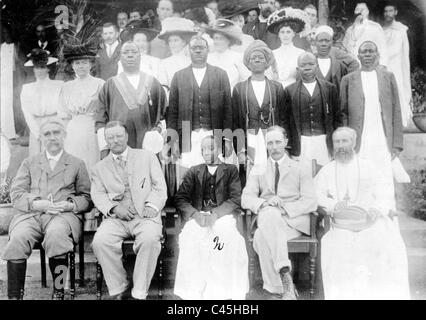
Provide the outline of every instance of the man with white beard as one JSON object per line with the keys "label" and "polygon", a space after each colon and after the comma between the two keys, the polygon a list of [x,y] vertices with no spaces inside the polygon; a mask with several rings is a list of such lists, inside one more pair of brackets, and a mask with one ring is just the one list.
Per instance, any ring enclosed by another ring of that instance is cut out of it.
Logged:
{"label": "man with white beard", "polygon": [[396,223],[388,214],[391,208],[387,200],[381,192],[384,183],[377,176],[378,172],[370,162],[358,156],[355,151],[357,131],[347,127],[339,127],[333,134],[334,160],[322,168],[315,178],[318,205],[331,216],[331,230],[321,239],[321,264],[325,299],[409,299],[408,269],[406,248]]}
{"label": "man with white beard", "polygon": [[397,8],[395,4],[387,4],[384,9],[384,15],[385,23],[383,27],[385,33],[387,44],[389,61],[388,62],[388,67],[389,71],[393,72],[397,82],[402,114],[402,121],[404,128],[408,123],[408,119],[411,118],[411,113],[410,102],[412,97],[411,92],[410,66],[409,53],[409,43],[407,33],[408,27],[395,19],[398,13]]}

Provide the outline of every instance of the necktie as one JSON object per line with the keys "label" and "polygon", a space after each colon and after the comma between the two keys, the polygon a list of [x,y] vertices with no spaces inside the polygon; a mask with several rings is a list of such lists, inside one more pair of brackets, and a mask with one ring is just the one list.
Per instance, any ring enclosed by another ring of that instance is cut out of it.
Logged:
{"label": "necktie", "polygon": [[121,169],[124,169],[125,167],[125,162],[122,156],[123,155],[118,155],[116,159],[118,164]]}
{"label": "necktie", "polygon": [[275,194],[277,194],[278,184],[280,176],[279,167],[277,162],[275,162]]}
{"label": "necktie", "polygon": [[52,158],[50,158],[49,161],[49,165],[52,171],[54,170],[56,164],[56,160],[55,160]]}

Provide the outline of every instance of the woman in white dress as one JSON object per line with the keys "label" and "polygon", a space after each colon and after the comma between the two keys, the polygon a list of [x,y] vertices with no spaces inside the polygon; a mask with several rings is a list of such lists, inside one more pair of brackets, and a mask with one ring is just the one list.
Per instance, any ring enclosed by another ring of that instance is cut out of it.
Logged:
{"label": "woman in white dress", "polygon": [[231,88],[232,88],[239,82],[246,80],[251,75],[250,72],[243,63],[243,54],[232,50],[231,47],[235,45],[241,45],[241,41],[242,31],[233,21],[225,19],[218,19],[212,28],[206,28],[206,32],[213,38],[213,51],[209,54],[207,62],[212,65],[219,67],[227,72]]}
{"label": "woman in white dress", "polygon": [[[295,35],[305,30],[304,29],[309,28],[309,23],[305,23],[304,19],[306,14],[301,10],[289,8],[285,8],[274,12],[268,19],[268,31],[277,34],[281,42],[281,46],[273,51],[276,63],[276,67],[278,72],[278,77],[277,81],[281,82],[284,88],[292,83],[296,82],[297,72],[297,61],[300,55],[306,51],[296,47],[293,42]],[[271,68],[268,75],[271,76]]]}
{"label": "woman in white dress", "polygon": [[171,56],[162,60],[161,63],[159,80],[162,85],[170,88],[173,76],[178,71],[188,67],[191,63],[189,55],[188,44],[191,37],[198,33],[194,30],[194,23],[190,20],[184,18],[174,17],[168,17],[162,23],[162,30],[158,38],[166,41],[170,48]]}
{"label": "woman in white dress", "polygon": [[47,66],[58,61],[57,58],[49,57],[47,51],[36,48],[29,54],[30,60],[23,65],[29,67],[34,67],[34,73],[36,81],[23,86],[21,94],[21,105],[24,116],[30,132],[29,141],[29,156],[36,155],[42,151],[42,145],[39,138],[40,130],[40,125],[50,118],[53,118],[57,116],[59,101],[59,95],[64,82],[57,80],[51,80],[49,77],[49,70]]}
{"label": "woman in white dress", "polygon": [[[158,79],[159,77],[161,60],[148,54],[150,49],[150,42],[156,37],[159,32],[153,29],[149,19],[142,19],[134,20],[128,23],[125,28],[120,35],[121,42],[124,43],[128,41],[133,41],[139,48],[141,56],[140,71],[148,74]],[[118,74],[124,71],[121,63],[119,60],[118,65]]]}
{"label": "woman in white dress", "polygon": [[68,122],[66,128],[67,134],[64,143],[64,149],[69,153],[83,160],[89,171],[96,164],[99,159],[99,151],[95,129],[95,121],[96,103],[99,92],[104,84],[104,80],[90,76],[90,70],[96,54],[96,49],[89,44],[81,45],[69,45],[64,48],[64,57],[71,65],[76,77],[74,80],[65,83],[60,94],[60,101],[59,116]]}

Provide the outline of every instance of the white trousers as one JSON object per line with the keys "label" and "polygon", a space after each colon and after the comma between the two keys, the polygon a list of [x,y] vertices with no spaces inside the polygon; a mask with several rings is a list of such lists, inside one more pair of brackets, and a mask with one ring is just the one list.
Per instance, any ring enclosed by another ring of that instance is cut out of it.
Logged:
{"label": "white trousers", "polygon": [[306,160],[310,161],[316,159],[318,164],[323,166],[327,164],[330,160],[327,147],[326,140],[326,135],[311,136],[307,136],[301,135],[301,151],[300,158]]}
{"label": "white trousers", "polygon": [[[199,300],[210,299],[216,300],[229,299],[245,299],[245,296],[249,289],[248,270],[248,258],[244,239],[237,230],[235,218],[228,215],[217,220],[212,228],[202,228],[193,220],[188,221],[185,225],[179,237],[179,256],[176,273],[175,282],[174,293],[183,299]],[[223,248],[220,250],[216,247],[218,242]]]}
{"label": "white trousers", "polygon": [[161,248],[160,239],[161,235],[162,225],[156,222],[151,219],[136,217],[132,220],[128,221],[112,218],[105,219],[97,230],[92,243],[93,250],[96,257],[102,268],[105,279],[110,295],[116,295],[125,291],[129,285],[126,272],[122,262],[122,241],[130,236],[135,238],[133,250],[136,254],[136,260],[133,273],[133,282],[132,297],[139,299],[145,299],[148,294],[149,287],[156,268],[157,261]]}

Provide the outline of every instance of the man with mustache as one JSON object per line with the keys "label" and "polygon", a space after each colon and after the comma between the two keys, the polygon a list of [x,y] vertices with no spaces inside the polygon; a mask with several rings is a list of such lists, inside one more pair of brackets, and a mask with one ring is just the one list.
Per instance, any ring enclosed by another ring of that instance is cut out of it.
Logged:
{"label": "man with mustache", "polygon": [[263,281],[263,287],[269,294],[272,299],[296,300],[296,292],[290,272],[291,264],[288,255],[287,241],[303,234],[310,234],[310,212],[317,210],[317,204],[310,165],[290,159],[285,149],[288,141],[285,129],[278,126],[268,128],[265,138],[269,156],[264,173],[251,173],[242,194],[241,203],[243,209],[248,209],[258,216],[258,228],[255,233],[253,246],[259,257]]}
{"label": "man with mustache", "polygon": [[103,42],[101,45],[101,49],[99,49],[96,58],[96,76],[106,81],[111,77],[117,75],[118,67],[118,62],[120,58],[120,44],[118,40],[119,34],[119,30],[117,26],[112,23],[105,23],[102,27],[102,38]]}
{"label": "man with mustache", "polygon": [[68,253],[73,251],[74,243],[78,243],[81,232],[81,218],[78,214],[90,210],[90,182],[87,170],[83,161],[65,152],[63,147],[66,134],[64,125],[61,120],[53,118],[46,121],[40,128],[40,137],[45,151],[24,160],[11,186],[10,195],[16,213],[9,227],[9,240],[3,253],[3,259],[7,261],[8,295],[9,299],[23,299],[27,261],[35,244],[40,240],[49,260],[49,265],[54,283],[53,300],[64,300],[64,282],[60,280],[66,275],[68,266]]}
{"label": "man with mustache", "polygon": [[357,133],[357,138],[355,149],[360,156],[371,161],[375,167],[383,184],[383,193],[387,195],[390,210],[395,210],[395,200],[392,161],[403,150],[403,141],[402,120],[398,88],[394,74],[377,65],[381,56],[375,43],[367,41],[360,45],[358,57],[361,62],[361,70],[348,74],[342,78],[340,93],[342,124],[353,128]]}
{"label": "man with mustache", "polygon": [[389,203],[382,191],[384,185],[372,163],[358,156],[355,150],[357,138],[357,134],[355,130],[348,127],[339,127],[333,134],[334,160],[322,168],[315,178],[318,205],[331,216],[331,230],[321,239],[321,262],[323,283],[325,299],[409,299],[407,255],[405,246],[398,227],[388,215]]}
{"label": "man with mustache", "polygon": [[120,61],[123,68],[123,72],[107,80],[99,93],[98,100],[98,110],[95,124],[98,136],[99,147],[103,158],[106,154],[108,149],[104,136],[104,128],[107,122],[112,121],[120,121],[127,125],[128,131],[128,145],[132,148],[142,148],[145,135],[148,131],[157,130],[161,132],[160,122],[163,118],[166,97],[165,92],[158,80],[152,76],[140,71],[140,49],[134,42],[128,41],[121,48],[121,54]]}

